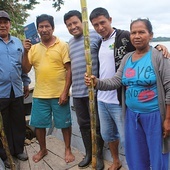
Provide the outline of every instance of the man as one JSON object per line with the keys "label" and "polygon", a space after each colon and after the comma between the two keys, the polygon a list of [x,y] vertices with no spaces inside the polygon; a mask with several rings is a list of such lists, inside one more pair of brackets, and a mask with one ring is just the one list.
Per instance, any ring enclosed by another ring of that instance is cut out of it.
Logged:
{"label": "man", "polygon": [[69,89],[71,84],[71,75],[70,60],[68,52],[68,45],[57,37],[53,36],[54,28],[54,21],[52,16],[43,14],[36,18],[36,22],[38,31],[41,37],[41,42],[32,46],[29,39],[25,40],[24,43],[25,53],[23,61],[23,69],[27,72],[29,72],[33,65],[35,72],[35,86],[33,96],[33,106],[32,108],[30,125],[35,127],[36,135],[38,141],[40,145],[40,151],[32,157],[34,162],[39,162],[44,156],[48,154],[47,152],[45,136],[46,136],[46,128],[51,127],[52,121],[52,115],[54,120],[55,126],[57,128],[62,129],[63,136],[65,144],[65,162],[68,163],[74,161],[74,155],[72,154],[70,145],[71,141],[71,117],[68,97],[69,93]]}
{"label": "man", "polygon": [[[120,64],[121,60],[127,52],[135,50],[130,41],[130,32],[114,28],[111,27],[112,19],[109,15],[108,11],[103,8],[95,8],[91,13],[89,18],[92,24],[97,33],[99,33],[102,37],[102,42],[99,51],[99,61],[100,65],[99,72],[99,78],[101,79],[110,78],[114,75]],[[101,133],[104,140],[106,142],[109,144],[110,151],[113,158],[113,163],[109,169],[110,170],[116,170],[120,169],[122,165],[119,158],[118,145],[119,147],[119,139],[121,139],[122,146],[124,146],[124,134],[122,118],[121,97],[121,91],[119,88],[118,90],[106,91],[98,91],[97,99],[98,101],[98,106],[99,116],[101,128]],[[169,54],[163,45],[157,48],[163,49],[163,53],[167,56]]]}
{"label": "man", "polygon": [[[82,16],[80,12],[76,10],[71,10],[73,11],[70,11],[64,15],[64,22],[69,32],[69,33],[74,36],[69,40],[70,54],[71,61],[72,79],[72,88],[73,104],[76,112],[77,118],[85,149],[85,153],[86,153],[85,157],[78,165],[79,168],[83,168],[87,167],[91,163],[92,157],[92,143],[91,138],[90,115],[89,106],[88,89],[87,87],[84,83],[84,74],[86,70],[86,64],[84,48],[84,41],[82,21]],[[94,31],[90,30],[90,43],[91,50],[92,64],[93,74],[98,75],[98,53],[99,45],[101,41],[101,37]],[[99,125],[98,114],[97,115],[97,166],[97,170],[101,170],[104,169],[103,156],[102,157],[103,145],[103,140],[101,137]]]}
{"label": "man", "polygon": [[[28,156],[23,152],[24,148],[24,144],[26,129],[26,125],[24,112],[23,97],[23,90],[22,86],[24,85],[24,97],[27,97],[29,94],[29,90],[28,86],[30,82],[29,78],[26,74],[22,74],[22,60],[23,54],[24,48],[23,50],[22,42],[17,38],[9,34],[11,25],[11,21],[9,16],[7,12],[0,10],[0,48],[1,50],[0,59],[0,110],[2,115],[4,126],[5,134],[6,134],[11,154],[15,156],[19,159],[24,161],[28,159]],[[8,160],[7,162],[7,157],[3,148],[2,143],[0,145],[0,158],[4,161],[6,168],[10,166]]]}

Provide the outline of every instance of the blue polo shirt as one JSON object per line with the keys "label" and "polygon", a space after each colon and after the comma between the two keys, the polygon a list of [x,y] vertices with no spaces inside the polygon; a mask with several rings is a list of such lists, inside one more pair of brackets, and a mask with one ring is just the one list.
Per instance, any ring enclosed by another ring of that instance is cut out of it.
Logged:
{"label": "blue polo shirt", "polygon": [[23,96],[23,85],[26,86],[28,86],[30,82],[31,82],[29,77],[25,74],[22,73],[22,63],[23,51],[24,51],[22,43],[18,38],[11,36],[10,37],[8,42],[3,41],[3,40],[0,36],[0,98],[9,98],[10,96],[11,89],[13,86],[15,97],[18,97]]}

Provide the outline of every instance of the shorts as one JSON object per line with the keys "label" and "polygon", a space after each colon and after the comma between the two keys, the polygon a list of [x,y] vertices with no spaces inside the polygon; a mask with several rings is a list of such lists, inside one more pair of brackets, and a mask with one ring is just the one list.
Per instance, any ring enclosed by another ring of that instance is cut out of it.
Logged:
{"label": "shorts", "polygon": [[67,128],[71,126],[71,118],[70,107],[69,100],[66,104],[62,105],[58,105],[59,99],[60,98],[46,99],[33,98],[32,104],[32,108],[31,115],[30,125],[37,128],[51,128],[52,126],[52,122],[54,119],[54,124],[56,128],[60,129],[65,128]]}

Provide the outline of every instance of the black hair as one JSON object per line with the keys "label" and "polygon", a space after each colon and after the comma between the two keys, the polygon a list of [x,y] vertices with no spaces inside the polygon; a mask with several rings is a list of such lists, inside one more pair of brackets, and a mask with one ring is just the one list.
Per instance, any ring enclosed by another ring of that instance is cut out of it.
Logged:
{"label": "black hair", "polygon": [[53,29],[54,29],[54,20],[53,16],[45,14],[41,14],[43,15],[37,16],[36,20],[37,30],[38,28],[39,23],[43,22],[44,21],[48,21]]}
{"label": "black hair", "polygon": [[131,29],[133,24],[140,21],[144,23],[147,29],[150,34],[153,34],[153,30],[151,22],[150,23],[149,19],[145,19],[139,18],[137,19],[132,21],[130,25],[130,31]]}
{"label": "black hair", "polygon": [[64,15],[64,22],[66,25],[66,20],[68,20],[70,18],[74,16],[77,16],[80,20],[82,23],[82,16],[80,12],[76,10],[72,10],[68,12]]}
{"label": "black hair", "polygon": [[98,17],[102,15],[108,19],[110,18],[110,16],[108,12],[105,8],[99,7],[97,8],[95,8],[91,13],[89,17],[90,21],[92,22],[93,19]]}

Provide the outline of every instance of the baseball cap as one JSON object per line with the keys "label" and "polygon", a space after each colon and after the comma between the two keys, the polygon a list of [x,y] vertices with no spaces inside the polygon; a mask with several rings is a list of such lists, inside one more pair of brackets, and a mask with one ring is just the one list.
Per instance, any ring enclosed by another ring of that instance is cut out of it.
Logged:
{"label": "baseball cap", "polygon": [[6,12],[2,10],[0,10],[0,18],[5,18],[9,20],[10,20],[9,14]]}

